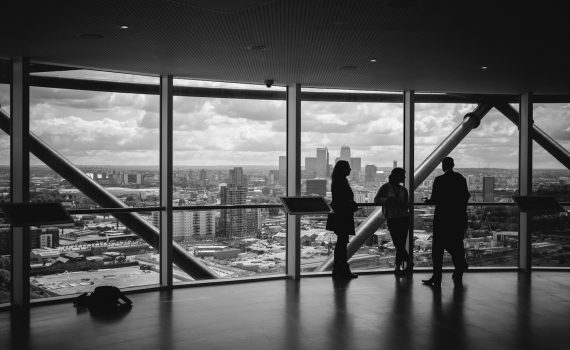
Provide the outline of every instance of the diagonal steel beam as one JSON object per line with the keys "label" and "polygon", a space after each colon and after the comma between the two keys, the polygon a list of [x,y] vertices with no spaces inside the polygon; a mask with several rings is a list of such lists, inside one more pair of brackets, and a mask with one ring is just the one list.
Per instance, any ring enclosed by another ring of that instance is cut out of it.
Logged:
{"label": "diagonal steel beam", "polygon": [[[533,123],[530,134],[531,138],[535,141],[561,163],[569,169],[570,169],[570,153],[561,145],[540,128]],[[494,103],[494,107],[504,115],[518,127],[520,128],[520,114],[509,104],[504,102]]]}
{"label": "diagonal steel beam", "polygon": [[[100,185],[85,174],[78,168],[34,134],[30,132],[29,143],[30,152],[78,189],[83,193],[87,195],[96,203],[102,207],[107,208],[126,208],[127,206],[117,198],[108,192]],[[179,244],[173,242],[173,262],[194,279],[206,279],[219,278],[215,273],[190,254]],[[139,215],[135,213],[115,213],[111,214],[120,221],[127,227],[152,246],[158,249],[159,245],[160,233],[158,229],[146,221]],[[0,110],[0,128],[9,135],[10,133],[10,117]]]}
{"label": "diagonal steel beam", "polygon": [[[461,124],[457,126],[427,158],[422,163],[414,172],[414,190],[436,169],[444,158],[449,155],[454,148],[464,139],[471,130],[479,126],[481,119],[490,111],[493,106],[489,103],[480,103],[473,111],[466,114]],[[382,211],[382,207],[376,209],[357,227],[355,235],[347,246],[348,258],[352,257],[362,246],[376,231],[385,220]],[[316,270],[318,272],[329,270],[332,266],[334,258],[331,254]]]}

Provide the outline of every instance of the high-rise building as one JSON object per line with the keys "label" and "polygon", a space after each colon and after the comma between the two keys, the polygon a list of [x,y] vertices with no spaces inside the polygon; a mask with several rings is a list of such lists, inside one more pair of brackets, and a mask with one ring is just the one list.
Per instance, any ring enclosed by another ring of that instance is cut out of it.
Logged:
{"label": "high-rise building", "polygon": [[[220,234],[222,237],[229,238],[244,237],[247,231],[246,226],[247,221],[246,218],[246,209],[221,209],[220,228]],[[223,205],[230,204],[228,205],[244,204],[246,203],[247,187],[239,185],[229,184],[226,186],[222,186],[220,189],[220,203]]]}
{"label": "high-rise building", "polygon": [[287,175],[286,177],[287,165],[287,157],[285,156],[279,156],[279,185],[284,186],[286,186],[286,181]]}
{"label": "high-rise building", "polygon": [[494,177],[490,177],[484,176],[483,179],[483,201],[486,202],[494,202],[494,187],[495,179]]}
{"label": "high-rise building", "polygon": [[305,190],[306,195],[310,195],[314,194],[319,195],[325,197],[326,195],[327,180],[325,179],[307,179],[306,182],[306,192]]}
{"label": "high-rise building", "polygon": [[268,176],[268,185],[275,185],[279,183],[279,170],[270,170]]}
{"label": "high-rise building", "polygon": [[317,158],[315,157],[305,157],[305,170],[307,173],[311,173],[311,172],[316,174],[317,170]]}
{"label": "high-rise building", "polygon": [[393,168],[396,168],[397,166],[397,160],[393,160]]}
{"label": "high-rise building", "polygon": [[375,184],[376,180],[377,167],[374,165],[366,165],[365,168],[365,182],[367,186]]}
{"label": "high-rise building", "polygon": [[247,180],[243,173],[243,168],[239,167],[235,167],[234,169],[230,169],[229,172],[229,179],[228,184],[231,184],[243,186],[247,186]]}
{"label": "high-rise building", "polygon": [[[229,205],[246,204],[247,188],[247,184],[243,175],[243,171],[241,167],[237,167],[229,171],[229,181],[227,185],[220,188],[220,203],[223,205]],[[225,209],[221,210],[220,229],[220,234],[225,238],[245,237],[247,230],[246,209]]]}
{"label": "high-rise building", "polygon": [[340,155],[339,160],[344,160],[350,163],[351,159],[351,154],[350,147],[346,145],[343,145],[340,150]]}
{"label": "high-rise building", "polygon": [[351,173],[350,176],[353,179],[358,180],[360,179],[361,167],[361,158],[359,157],[350,158]]}
{"label": "high-rise building", "polygon": [[327,178],[329,175],[329,153],[327,148],[326,147],[324,148],[317,148],[316,173],[317,177],[322,178]]}

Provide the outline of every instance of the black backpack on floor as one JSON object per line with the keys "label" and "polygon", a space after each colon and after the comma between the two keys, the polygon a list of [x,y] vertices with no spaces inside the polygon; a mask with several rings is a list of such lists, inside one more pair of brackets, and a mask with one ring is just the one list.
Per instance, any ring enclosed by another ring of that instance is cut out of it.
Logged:
{"label": "black backpack on floor", "polygon": [[74,301],[74,306],[79,307],[86,307],[93,310],[102,311],[109,311],[118,310],[132,305],[132,301],[121,292],[119,288],[112,286],[97,286],[92,293],[84,293],[78,296]]}

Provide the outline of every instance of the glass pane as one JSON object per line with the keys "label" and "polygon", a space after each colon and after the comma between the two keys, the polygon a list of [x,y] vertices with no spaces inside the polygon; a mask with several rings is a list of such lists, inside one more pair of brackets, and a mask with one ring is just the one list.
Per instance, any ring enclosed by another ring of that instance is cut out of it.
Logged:
{"label": "glass pane", "polygon": [[[30,269],[31,298],[39,298],[78,294],[91,291],[99,285],[112,285],[122,289],[132,287],[155,285],[159,283],[159,260],[158,251],[120,221],[108,214],[78,214],[72,216],[76,222],[72,224],[35,227],[30,227]],[[120,215],[137,216],[142,220],[152,224],[153,212],[131,213]]]}
{"label": "glass pane", "polygon": [[[0,304],[6,303],[10,302],[10,292],[11,279],[10,275],[11,267],[11,252],[10,237],[11,233],[10,228],[1,214],[0,217]],[[0,203],[10,203],[10,198],[10,135],[3,130],[0,130]],[[9,81],[2,81],[0,84],[0,110],[2,114],[2,118],[10,116],[10,88]],[[0,61],[0,76],[5,77],[10,77],[10,67],[7,61]],[[8,129],[10,124],[7,124]]]}
{"label": "glass pane", "polygon": [[[174,188],[173,197],[175,206],[280,204],[279,196],[286,194],[283,182],[285,178],[280,161],[286,153],[286,101],[219,98],[186,97],[175,96],[174,101],[174,169],[173,178]],[[175,239],[216,269],[225,269],[232,272],[220,272],[220,277],[239,277],[263,273],[282,273],[285,269],[279,264],[275,265],[263,263],[257,265],[258,255],[266,245],[279,250],[283,247],[273,243],[273,238],[264,234],[266,221],[277,215],[278,210],[270,214],[268,209],[250,208],[238,209],[195,211],[174,211]],[[216,254],[204,253],[208,246],[213,246]],[[192,85],[192,82],[176,80],[177,85]],[[254,244],[253,253],[247,248]]]}
{"label": "glass pane", "polygon": [[[158,204],[159,175],[158,171],[159,155],[159,135],[158,96],[32,87],[30,94],[30,131],[47,144],[103,188],[129,206],[150,206]],[[68,208],[89,208],[100,207],[93,200],[92,194],[84,193],[73,185],[77,181],[72,178],[64,178],[59,175],[60,169],[51,169],[43,162],[53,160],[53,155],[43,155],[41,160],[31,154],[30,159],[31,168],[30,173],[31,178],[30,189],[32,201],[54,200],[64,202]]]}
{"label": "glass pane", "polygon": [[[313,101],[303,101],[301,108],[301,157],[302,173],[301,190],[303,195],[318,194],[331,200],[330,185],[330,178],[333,167],[337,160],[346,160],[351,164],[350,185],[355,195],[355,201],[359,203],[371,203],[380,185],[385,182],[392,167],[403,165],[403,105],[399,103],[329,102]],[[336,242],[336,236],[333,232],[325,230],[326,216],[302,217],[301,234],[302,247],[301,256],[301,273],[313,272],[333,253]],[[387,267],[381,263],[384,251],[378,246],[378,237],[383,233],[380,229],[349,261],[353,270]],[[364,207],[355,213],[355,223],[357,227],[376,207]],[[313,91],[351,94],[359,92],[353,91],[303,89],[304,92]]]}
{"label": "glass pane", "polygon": [[[570,266],[570,216],[565,212],[563,213],[536,213],[531,216],[530,229],[532,240],[532,264],[536,266]],[[568,169],[537,143],[533,141],[533,159],[532,188],[535,195],[554,197],[559,202],[570,202],[570,170]],[[570,103],[562,104],[534,104],[534,117],[535,125],[546,133],[566,150],[570,150]]]}
{"label": "glass pane", "polygon": [[[450,155],[455,161],[455,170],[465,177],[471,195],[470,202],[513,202],[512,197],[518,193],[518,130],[516,126],[493,108],[481,121],[480,125],[471,131],[453,150]],[[476,266],[516,266],[518,258],[516,248],[518,240],[518,212],[514,206],[468,206],[468,227],[464,241],[468,264]],[[415,161],[416,167],[462,122],[465,114],[472,111],[476,106],[472,104],[426,104],[416,104],[415,147]],[[433,215],[433,206],[418,205],[415,209],[414,217],[415,239],[414,243],[416,266],[431,266],[431,242]],[[414,193],[416,203],[421,203],[424,197],[430,197],[435,177],[442,174],[441,163],[420,185]],[[450,257],[446,255],[444,262],[449,262]]]}
{"label": "glass pane", "polygon": [[[202,263],[217,274],[218,278],[238,278],[277,274],[284,274],[286,266],[286,217],[284,211],[278,208],[250,208],[246,209],[220,210],[178,210],[174,211],[174,241],[182,246]],[[220,237],[220,223],[224,217],[246,217],[246,230],[249,234],[245,237],[235,236],[228,238]],[[175,265],[174,270],[175,283],[182,282],[189,282],[194,279]]]}
{"label": "glass pane", "polygon": [[302,194],[316,193],[330,198],[330,175],[333,167],[337,160],[341,159],[349,161],[352,170],[349,178],[357,202],[371,203],[376,192],[394,166],[403,165],[403,105],[399,103],[368,103],[303,101],[301,108],[301,142]]}

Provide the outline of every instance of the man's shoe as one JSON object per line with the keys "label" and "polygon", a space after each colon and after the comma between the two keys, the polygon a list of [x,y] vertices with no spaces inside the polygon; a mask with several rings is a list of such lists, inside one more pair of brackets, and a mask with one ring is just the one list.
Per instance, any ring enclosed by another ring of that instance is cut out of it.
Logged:
{"label": "man's shoe", "polygon": [[431,277],[430,279],[426,280],[422,280],[422,283],[431,287],[440,287],[441,285],[441,279],[439,278]]}

